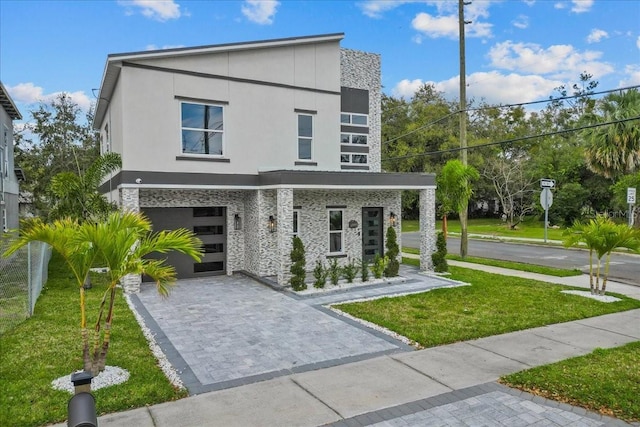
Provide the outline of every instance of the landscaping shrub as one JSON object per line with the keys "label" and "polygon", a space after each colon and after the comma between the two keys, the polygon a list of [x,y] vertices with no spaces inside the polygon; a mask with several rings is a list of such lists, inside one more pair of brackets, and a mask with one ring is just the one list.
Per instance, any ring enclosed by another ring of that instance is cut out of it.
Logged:
{"label": "landscaping shrub", "polygon": [[364,259],[363,259],[360,264],[360,270],[361,278],[362,282],[367,282],[369,279],[369,269],[368,262]]}
{"label": "landscaping shrub", "polygon": [[382,278],[385,270],[389,261],[387,257],[382,257],[378,254],[376,254],[373,264],[372,269],[375,278],[378,279]]}
{"label": "landscaping shrub", "polygon": [[330,261],[329,268],[329,277],[332,284],[332,285],[337,286],[338,283],[341,276],[342,270],[340,266],[338,264],[338,260],[334,258]]}
{"label": "landscaping shrub", "polygon": [[431,259],[432,257],[433,267],[435,272],[448,272],[448,264],[446,258],[447,252],[446,239],[443,232],[437,232],[436,251],[432,254]]}
{"label": "landscaping shrub", "polygon": [[290,270],[292,276],[290,282],[294,291],[299,291],[304,290],[308,287],[305,283],[306,273],[305,267],[306,265],[304,245],[298,236],[293,236],[293,248],[290,254],[290,256],[292,263]]}
{"label": "landscaping shrub", "polygon": [[358,271],[358,267],[355,262],[356,261],[350,260],[342,269],[343,274],[346,279],[348,283],[353,283]]}
{"label": "landscaping shrub", "polygon": [[314,288],[324,288],[329,272],[324,266],[321,260],[317,260],[316,265],[313,271],[313,275],[315,279],[314,284]]}
{"label": "landscaping shrub", "polygon": [[384,270],[384,275],[387,277],[393,277],[398,276],[399,268],[400,264],[398,260],[399,251],[399,247],[397,243],[397,236],[394,227],[390,226],[387,230],[386,237],[386,243],[387,251],[385,257],[389,260]]}

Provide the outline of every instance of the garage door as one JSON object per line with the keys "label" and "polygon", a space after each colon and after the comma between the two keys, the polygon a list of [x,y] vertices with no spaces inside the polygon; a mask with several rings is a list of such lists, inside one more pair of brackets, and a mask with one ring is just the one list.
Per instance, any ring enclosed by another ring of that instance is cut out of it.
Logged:
{"label": "garage door", "polygon": [[154,231],[167,230],[174,230],[180,228],[185,228],[193,232],[202,240],[204,247],[204,254],[202,260],[197,263],[191,258],[185,255],[174,252],[167,254],[154,254],[152,258],[167,258],[167,262],[175,267],[179,278],[187,278],[207,276],[226,273],[226,207],[197,207],[195,208],[144,208],[143,212],[152,222]]}

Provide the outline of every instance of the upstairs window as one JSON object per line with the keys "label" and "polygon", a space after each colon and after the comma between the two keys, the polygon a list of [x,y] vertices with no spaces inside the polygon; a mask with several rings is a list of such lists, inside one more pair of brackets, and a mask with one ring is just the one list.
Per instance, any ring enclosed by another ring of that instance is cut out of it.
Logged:
{"label": "upstairs window", "polygon": [[191,103],[182,102],[181,107],[182,152],[183,154],[195,154],[217,156],[223,156],[223,106]]}
{"label": "upstairs window", "polygon": [[313,130],[313,115],[299,114],[298,117],[298,160],[312,160],[312,152]]}
{"label": "upstairs window", "polygon": [[368,142],[366,134],[341,133],[341,144],[346,145],[350,144],[361,145],[367,145]]}
{"label": "upstairs window", "polygon": [[294,208],[293,213],[293,235],[295,236],[299,236],[300,215],[300,210]]}
{"label": "upstairs window", "polygon": [[329,210],[328,213],[329,225],[329,254],[338,254],[344,252],[344,233],[343,214],[343,210]]}
{"label": "upstairs window", "polygon": [[367,154],[357,154],[345,153],[341,153],[341,163],[346,164],[368,165],[368,158]]}
{"label": "upstairs window", "polygon": [[365,127],[368,126],[368,116],[363,114],[347,113],[341,113],[341,124],[346,125],[357,126],[361,126]]}

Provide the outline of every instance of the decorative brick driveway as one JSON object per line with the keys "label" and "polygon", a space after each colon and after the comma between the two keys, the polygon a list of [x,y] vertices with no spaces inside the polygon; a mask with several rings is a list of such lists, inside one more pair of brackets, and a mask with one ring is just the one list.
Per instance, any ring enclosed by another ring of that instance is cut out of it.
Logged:
{"label": "decorative brick driveway", "polygon": [[360,288],[354,291],[335,294],[320,294],[299,298],[287,292],[278,292],[241,274],[179,281],[168,299],[162,299],[151,285],[143,286],[140,293],[132,296],[132,301],[155,336],[158,343],[180,375],[191,394],[227,388],[285,375],[333,366],[396,352],[411,351],[410,347],[394,339],[336,315],[318,304],[375,295],[422,291],[452,284],[444,279],[414,274],[407,282]]}

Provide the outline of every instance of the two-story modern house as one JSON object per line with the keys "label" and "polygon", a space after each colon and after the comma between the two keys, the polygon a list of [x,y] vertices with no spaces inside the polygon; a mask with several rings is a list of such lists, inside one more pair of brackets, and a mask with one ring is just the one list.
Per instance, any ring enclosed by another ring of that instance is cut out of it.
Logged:
{"label": "two-story modern house", "polygon": [[0,83],[0,191],[0,219],[3,232],[18,228],[19,224],[19,175],[22,176],[22,171],[14,167],[13,132],[13,120],[21,120],[22,116],[4,86]]}
{"label": "two-story modern house", "polygon": [[[409,188],[421,191],[422,269],[430,268],[430,255],[435,247],[435,180],[432,174],[382,173],[381,168],[381,91],[379,55],[341,48],[342,33],[315,36],[108,55],[93,124],[101,133],[101,152],[114,151],[122,155],[122,169],[101,187],[104,193],[123,208],[142,212],[150,218],[156,230],[184,227],[194,231],[204,241],[205,259],[197,263],[181,255],[169,256],[180,278],[244,271],[260,277],[273,277],[281,284],[288,283],[292,237],[298,234],[306,248],[307,267],[311,270],[317,261],[370,259],[385,252],[385,231],[391,224],[400,235],[401,191]],[[138,284],[129,282],[125,287],[135,289]]]}

